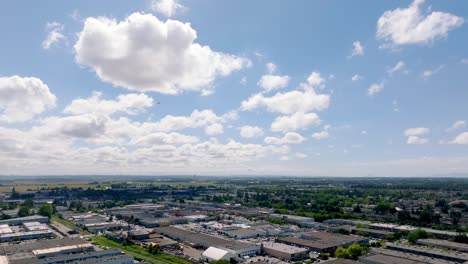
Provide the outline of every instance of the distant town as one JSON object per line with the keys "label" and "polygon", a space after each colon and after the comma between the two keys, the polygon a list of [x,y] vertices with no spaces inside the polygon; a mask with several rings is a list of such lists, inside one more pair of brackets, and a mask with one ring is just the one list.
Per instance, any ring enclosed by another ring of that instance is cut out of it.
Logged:
{"label": "distant town", "polygon": [[468,263],[468,178],[339,178],[237,177],[124,177],[100,177],[1,178],[0,263],[108,263],[119,264],[142,263],[396,263]]}

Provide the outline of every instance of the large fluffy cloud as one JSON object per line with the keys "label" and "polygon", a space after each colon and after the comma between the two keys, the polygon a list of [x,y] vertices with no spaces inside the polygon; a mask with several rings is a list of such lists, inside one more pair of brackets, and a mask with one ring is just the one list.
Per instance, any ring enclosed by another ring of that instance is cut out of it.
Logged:
{"label": "large fluffy cloud", "polygon": [[460,26],[464,23],[464,19],[453,14],[441,12],[432,12],[426,15],[421,12],[420,6],[425,0],[414,0],[412,4],[407,8],[398,8],[394,10],[387,11],[378,19],[377,26],[377,38],[378,38],[386,42],[383,47],[390,47],[413,44],[426,44],[431,43],[438,39],[447,37],[448,32]]}
{"label": "large fluffy cloud", "polygon": [[264,89],[266,92],[287,87],[290,78],[286,75],[281,76],[279,75],[274,75],[266,74],[268,75],[263,75],[259,81],[258,81],[257,85]]}
{"label": "large fluffy cloud", "polygon": [[468,132],[464,132],[460,134],[455,138],[455,139],[450,142],[453,144],[459,144],[468,145]]}
{"label": "large fluffy cloud", "polygon": [[33,77],[28,77],[13,76],[9,77],[0,77],[0,121],[12,123],[15,122],[21,122],[29,120],[36,115],[41,113],[46,110],[55,106],[56,99],[55,95],[51,93],[47,85],[37,78]]}
{"label": "large fluffy cloud", "polygon": [[265,108],[269,111],[284,114],[292,114],[298,112],[320,111],[328,108],[330,100],[330,96],[325,94],[318,94],[312,89],[308,89],[304,91],[296,90],[284,93],[277,93],[270,97],[268,97],[260,93],[252,96],[241,103],[241,110],[250,111],[259,108]]}
{"label": "large fluffy cloud", "polygon": [[284,136],[279,138],[277,137],[266,137],[264,140],[265,143],[268,144],[282,145],[283,144],[297,144],[302,142],[306,140],[303,136],[295,132],[289,132],[284,135]]}
{"label": "large fluffy cloud", "polygon": [[[156,123],[151,124],[147,125],[153,128],[152,129],[165,132],[182,130],[188,128],[196,128],[203,127],[207,128],[215,124],[220,124],[220,122],[223,122],[223,118],[217,115],[211,110],[195,110],[188,116],[178,116],[168,115],[164,117]],[[220,134],[213,131],[216,131],[222,131],[222,127],[218,126],[209,128],[206,130],[207,134]],[[209,133],[213,132],[215,133]]]}
{"label": "large fluffy cloud", "polygon": [[212,90],[214,80],[220,76],[226,76],[249,65],[250,61],[244,58],[214,51],[209,47],[194,42],[197,37],[196,32],[189,23],[184,23],[174,20],[161,21],[156,17],[150,14],[133,13],[121,22],[105,17],[89,17],[85,21],[83,30],[79,34],[78,39],[74,47],[76,55],[76,61],[80,64],[89,66],[94,70],[100,79],[118,86],[139,91],[153,91],[168,94],[175,94],[185,91],[198,91],[208,95]]}
{"label": "large fluffy cloud", "polygon": [[66,113],[78,115],[80,114],[93,113],[98,113],[105,114],[109,115],[114,113],[121,112],[132,115],[137,114],[143,112],[147,108],[153,106],[153,99],[144,94],[128,94],[120,95],[114,100],[109,100],[101,99],[102,93],[98,92],[94,92],[91,97],[84,99],[77,99],[73,100],[71,104],[66,107],[64,111]]}
{"label": "large fluffy cloud", "polygon": [[284,133],[293,131],[297,131],[308,127],[314,125],[319,125],[321,121],[318,115],[314,113],[309,113],[297,112],[289,116],[283,116],[277,117],[271,125],[271,130],[275,132],[282,132]]}
{"label": "large fluffy cloud", "polygon": [[408,138],[407,139],[407,144],[424,144],[428,143],[428,139],[422,137],[430,132],[430,129],[423,127],[418,127],[414,128],[410,128],[405,130],[404,133]]}
{"label": "large fluffy cloud", "polygon": [[246,138],[251,138],[263,136],[264,132],[262,128],[255,126],[242,126],[240,129],[240,133],[241,137]]}

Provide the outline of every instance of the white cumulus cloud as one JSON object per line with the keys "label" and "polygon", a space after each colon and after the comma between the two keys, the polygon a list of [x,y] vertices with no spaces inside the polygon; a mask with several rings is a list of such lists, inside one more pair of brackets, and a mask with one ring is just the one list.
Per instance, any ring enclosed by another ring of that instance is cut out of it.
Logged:
{"label": "white cumulus cloud", "polygon": [[190,24],[174,20],[161,21],[156,17],[150,14],[133,13],[124,20],[120,21],[105,17],[90,17],[85,20],[83,29],[78,35],[78,40],[74,46],[76,62],[89,67],[94,70],[99,78],[116,86],[139,91],[152,91],[167,94],[176,94],[186,91],[197,91],[205,95],[210,94],[213,90],[213,83],[217,77],[229,75],[233,72],[252,65],[249,59],[214,51],[210,47],[201,45],[195,42],[197,34]]}
{"label": "white cumulus cloud", "polygon": [[460,26],[464,23],[464,18],[448,13],[435,11],[427,14],[422,13],[420,7],[424,2],[424,0],[414,0],[412,4],[406,8],[398,8],[394,10],[387,11],[377,20],[377,38],[386,42],[382,47],[393,47],[414,44],[426,44],[433,43],[436,39],[447,38],[448,32]]}
{"label": "white cumulus cloud", "polygon": [[73,100],[71,104],[64,109],[64,113],[79,115],[79,114],[92,113],[99,113],[103,114],[110,115],[114,113],[121,112],[133,115],[144,112],[149,107],[153,106],[153,99],[145,94],[128,94],[120,95],[114,100],[109,100],[101,99],[103,93],[99,92],[93,92],[92,96],[88,98],[84,99],[77,99]]}
{"label": "white cumulus cloud", "polygon": [[12,76],[8,77],[0,77],[0,121],[11,123],[28,121],[36,115],[40,114],[46,110],[55,106],[56,98],[54,94],[50,92],[49,87],[39,79],[34,77],[29,77]]}
{"label": "white cumulus cloud", "polygon": [[451,127],[447,128],[446,131],[448,131],[448,132],[457,130],[461,128],[464,128],[466,125],[466,121],[462,120],[458,120],[454,122]]}
{"label": "white cumulus cloud", "polygon": [[423,127],[418,127],[416,128],[410,128],[405,130],[404,133],[407,136],[421,136],[429,133],[431,129]]}
{"label": "white cumulus cloud", "polygon": [[286,144],[297,144],[302,142],[306,140],[304,137],[299,134],[295,132],[289,132],[284,135],[284,136],[279,138],[277,137],[267,137],[263,140],[267,144],[281,145]]}
{"label": "white cumulus cloud", "polygon": [[360,42],[361,41],[357,41],[353,42],[353,47],[350,57],[352,57],[362,55],[364,54],[364,48]]}
{"label": "white cumulus cloud", "polygon": [[351,80],[354,82],[356,82],[364,79],[364,77],[358,74],[356,74],[352,76]]}
{"label": "white cumulus cloud", "polygon": [[407,129],[404,131],[404,135],[408,137],[407,140],[407,144],[424,144],[428,143],[428,139],[422,137],[430,132],[430,129],[423,127],[417,127],[415,128],[411,128]]}
{"label": "white cumulus cloud", "polygon": [[255,126],[242,126],[240,129],[240,133],[241,137],[246,138],[251,138],[263,136],[264,132],[262,128]]}
{"label": "white cumulus cloud", "polygon": [[283,132],[283,133],[301,130],[306,128],[310,126],[314,126],[318,125],[322,122],[319,117],[316,113],[309,113],[297,112],[293,114],[288,116],[281,116],[277,117],[271,125],[271,130],[275,132]]}
{"label": "white cumulus cloud", "polygon": [[186,7],[181,4],[180,4],[178,0],[153,0],[151,3],[151,9],[155,11],[160,13],[166,16],[167,17],[171,17],[175,15],[178,11],[186,9]]}
{"label": "white cumulus cloud", "polygon": [[63,34],[64,26],[63,24],[56,22],[48,22],[46,25],[47,37],[43,40],[42,44],[42,48],[44,49],[48,49],[50,48],[61,41],[66,41],[67,37]]}
{"label": "white cumulus cloud", "polygon": [[405,66],[405,63],[402,61],[398,61],[396,65],[388,70],[387,72],[390,76],[399,71]]}
{"label": "white cumulus cloud", "polygon": [[468,145],[468,132],[464,132],[455,137],[456,138],[449,143],[456,144]]}
{"label": "white cumulus cloud", "polygon": [[210,136],[222,134],[224,133],[224,128],[222,124],[218,123],[215,123],[210,125],[205,128],[205,133],[208,135],[212,135]]}
{"label": "white cumulus cloud", "polygon": [[323,78],[322,77],[320,73],[315,71],[311,73],[307,79],[307,83],[313,87],[314,88],[321,88],[321,89],[325,88],[324,84],[326,80]]}
{"label": "white cumulus cloud", "polygon": [[368,95],[371,96],[378,93],[382,91],[384,87],[384,83],[382,82],[378,83],[375,83],[371,85],[368,89]]}
{"label": "white cumulus cloud", "polygon": [[324,139],[329,138],[329,132],[327,130],[323,130],[323,131],[313,133],[312,135],[312,139],[313,138],[317,140],[321,140]]}
{"label": "white cumulus cloud", "polygon": [[267,74],[269,75],[263,75],[259,81],[257,83],[258,86],[262,88],[267,92],[278,89],[281,89],[287,87],[290,79],[290,77],[286,75],[281,75],[283,76],[277,75],[273,75]]}
{"label": "white cumulus cloud", "polygon": [[283,93],[279,92],[269,98],[260,93],[254,95],[241,103],[241,110],[246,111],[251,111],[260,108],[266,108],[268,111],[283,114],[292,114],[298,112],[320,111],[328,108],[330,100],[330,96],[325,94],[317,94],[312,88],[305,91],[300,91],[296,90]]}

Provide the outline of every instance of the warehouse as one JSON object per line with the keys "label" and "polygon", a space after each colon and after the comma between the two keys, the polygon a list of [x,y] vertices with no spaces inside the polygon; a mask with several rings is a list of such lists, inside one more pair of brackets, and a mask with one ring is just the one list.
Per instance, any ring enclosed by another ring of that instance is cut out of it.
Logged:
{"label": "warehouse", "polygon": [[227,260],[228,262],[231,258],[235,258],[235,255],[230,252],[226,250],[214,247],[210,247],[204,251],[201,256],[202,260],[209,262],[214,261],[223,260]]}
{"label": "warehouse", "polygon": [[468,253],[468,244],[453,242],[445,240],[431,239],[418,239],[417,244],[433,247],[444,248]]}
{"label": "warehouse", "polygon": [[280,243],[267,242],[262,244],[264,252],[269,255],[278,258],[289,261],[290,260],[301,260],[308,257],[308,250],[306,249],[288,245]]}
{"label": "warehouse", "polygon": [[446,252],[439,250],[430,249],[430,248],[412,246],[408,246],[400,244],[390,243],[386,243],[387,249],[423,256],[445,260],[459,262],[463,263],[468,261],[468,254],[461,252]]}
{"label": "warehouse", "polygon": [[249,228],[240,228],[236,229],[219,232],[229,237],[239,239],[243,239],[254,238],[267,235],[265,231]]}
{"label": "warehouse", "polygon": [[312,251],[320,253],[332,253],[339,247],[346,247],[354,243],[364,244],[368,244],[368,239],[363,237],[357,236],[344,235],[336,234],[325,232],[312,232],[301,235],[301,237],[289,237],[279,238],[277,242],[282,242],[291,245],[308,248]]}
{"label": "warehouse", "polygon": [[155,229],[155,231],[161,234],[184,243],[190,244],[195,247],[201,247],[205,248],[214,247],[225,249],[229,251],[238,257],[251,256],[258,254],[260,251],[260,246],[254,244],[225,239],[205,234],[196,233],[178,228],[169,226],[170,227],[160,227]]}

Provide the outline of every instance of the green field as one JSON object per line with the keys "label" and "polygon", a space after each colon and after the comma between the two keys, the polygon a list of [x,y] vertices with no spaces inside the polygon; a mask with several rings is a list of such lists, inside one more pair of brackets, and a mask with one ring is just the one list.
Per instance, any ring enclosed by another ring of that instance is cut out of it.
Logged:
{"label": "green field", "polygon": [[121,244],[106,238],[102,236],[96,236],[91,238],[92,241],[97,244],[103,246],[121,249],[123,251],[127,254],[132,256],[138,260],[143,260],[155,264],[165,263],[168,264],[190,264],[190,262],[175,256],[170,255],[166,254],[161,254],[153,255],[148,252],[143,248],[139,246],[133,245],[124,246]]}
{"label": "green field", "polygon": [[72,222],[62,218],[56,215],[53,215],[51,218],[51,222],[56,222],[68,227],[74,230],[82,235],[86,235],[90,234],[89,232],[77,226]]}

